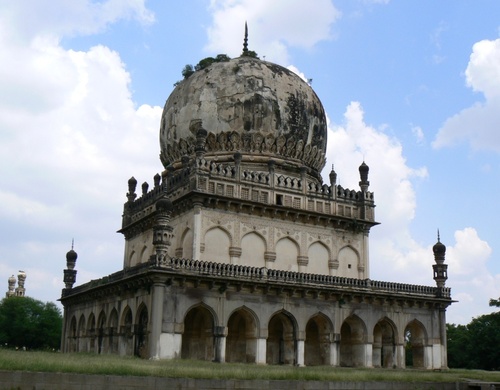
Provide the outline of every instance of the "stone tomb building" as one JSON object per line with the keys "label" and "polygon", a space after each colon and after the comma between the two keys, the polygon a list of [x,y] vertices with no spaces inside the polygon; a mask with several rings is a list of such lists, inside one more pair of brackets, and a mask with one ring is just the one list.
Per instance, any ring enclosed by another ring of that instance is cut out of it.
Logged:
{"label": "stone tomb building", "polygon": [[436,287],[369,280],[369,231],[376,225],[374,195],[369,190],[368,165],[361,163],[359,190],[348,190],[337,184],[333,168],[327,185],[319,175],[325,164],[327,125],[323,106],[310,86],[287,68],[246,55],[246,46],[241,57],[213,64],[180,82],[166,101],[160,125],[160,158],[165,170],[154,177],[153,187],[143,182],[137,195],[137,179],[130,178],[120,231],[125,238],[123,270],[74,288],[76,252],[68,251],[61,302],[64,306],[63,352],[113,353],[163,359],[183,358],[245,363],[379,367],[403,367],[407,364],[428,369],[447,368],[445,310],[452,302],[446,283],[445,246],[439,242],[434,246]]}

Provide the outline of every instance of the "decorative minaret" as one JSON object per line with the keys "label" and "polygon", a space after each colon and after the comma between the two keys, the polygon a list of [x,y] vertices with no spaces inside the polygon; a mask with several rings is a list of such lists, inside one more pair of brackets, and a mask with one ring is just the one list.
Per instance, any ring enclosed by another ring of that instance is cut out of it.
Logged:
{"label": "decorative minaret", "polygon": [[334,165],[332,163],[332,168],[330,173],[329,175],[331,190],[331,194],[333,199],[337,198],[336,197],[336,188],[337,174],[334,169]]}
{"label": "decorative minaret", "polygon": [[77,257],[77,253],[73,250],[74,245],[74,241],[72,241],[72,245],[71,250],[67,252],[66,256],[67,264],[67,269],[64,270],[64,277],[65,289],[71,289],[76,281],[76,276],[77,272],[74,268],[76,263]]}
{"label": "decorative minaret", "polygon": [[443,296],[443,291],[447,278],[447,269],[448,265],[443,263],[445,260],[446,246],[440,242],[439,229],[438,231],[438,239],[437,243],[433,246],[434,258],[436,264],[433,265],[434,279],[436,282],[438,288],[437,295],[439,297]]}
{"label": "decorative minaret", "polygon": [[158,266],[163,266],[169,264],[168,249],[171,244],[171,240],[173,237],[173,228],[169,223],[171,214],[173,207],[172,202],[165,196],[156,202],[155,206],[156,210],[155,223],[153,229],[153,244],[155,248],[156,256],[155,264]]}
{"label": "decorative minaret", "polygon": [[25,288],[24,286],[26,278],[26,274],[24,271],[20,270],[18,274],[18,286],[15,290],[15,295],[20,297],[24,297],[25,295]]}
{"label": "decorative minaret", "polygon": [[368,177],[369,169],[368,165],[363,161],[359,168],[360,178],[361,179],[359,183],[360,187],[363,192],[367,192],[369,187],[370,182],[368,181]]}
{"label": "decorative minaret", "polygon": [[8,278],[8,291],[6,292],[6,296],[7,298],[11,297],[15,295],[15,290],[16,278],[13,274],[12,276]]}
{"label": "decorative minaret", "polygon": [[248,54],[248,31],[247,22],[245,22],[245,31],[243,47],[243,51],[242,56],[247,56]]}

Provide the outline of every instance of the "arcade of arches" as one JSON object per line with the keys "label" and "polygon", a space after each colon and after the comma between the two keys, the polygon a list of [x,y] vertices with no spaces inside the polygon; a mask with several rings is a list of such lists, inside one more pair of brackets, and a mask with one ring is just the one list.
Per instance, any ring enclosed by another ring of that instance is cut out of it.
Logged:
{"label": "arcade of arches", "polygon": [[[402,315],[395,311],[387,313],[364,310],[343,310],[337,308],[329,313],[317,311],[309,313],[303,309],[296,312],[281,309],[271,313],[256,306],[254,311],[245,305],[235,308],[226,316],[219,308],[200,303],[191,306],[181,313],[176,310],[163,318],[162,332],[169,329],[164,320],[178,315],[184,319],[172,328],[174,334],[170,341],[162,342],[160,356],[224,362],[254,363],[274,365],[302,365],[311,366],[324,365],[354,367],[379,367],[390,368],[411,366],[417,368],[434,368],[443,364],[435,349],[440,347],[429,335],[436,326],[428,316]],[[68,352],[80,352],[111,353],[149,357],[155,343],[150,339],[153,325],[146,302],[141,302],[135,310],[126,304],[120,311],[114,306],[108,312],[105,308],[96,313],[92,311],[71,316],[67,344]],[[168,336],[167,332],[161,336]]]}

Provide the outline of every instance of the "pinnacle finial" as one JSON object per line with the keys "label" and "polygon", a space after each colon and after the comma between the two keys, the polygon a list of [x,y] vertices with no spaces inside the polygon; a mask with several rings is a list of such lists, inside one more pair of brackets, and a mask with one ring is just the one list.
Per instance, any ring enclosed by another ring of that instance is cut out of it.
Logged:
{"label": "pinnacle finial", "polygon": [[440,233],[438,228],[437,230],[437,239],[439,243],[440,241]]}
{"label": "pinnacle finial", "polygon": [[244,56],[247,55],[248,51],[248,28],[246,20],[245,23],[245,31],[243,47],[243,54]]}
{"label": "pinnacle finial", "polygon": [[74,238],[72,238],[71,250],[75,249],[74,248]]}

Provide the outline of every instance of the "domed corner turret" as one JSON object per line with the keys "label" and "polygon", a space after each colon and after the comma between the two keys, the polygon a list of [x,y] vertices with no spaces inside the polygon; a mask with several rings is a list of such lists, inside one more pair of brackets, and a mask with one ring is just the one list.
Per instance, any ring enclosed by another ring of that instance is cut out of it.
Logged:
{"label": "domed corner turret", "polygon": [[446,281],[448,279],[447,272],[448,265],[444,263],[445,259],[446,246],[441,243],[440,239],[439,230],[438,231],[438,238],[437,242],[433,247],[434,258],[436,264],[433,265],[433,269],[434,279],[438,288],[437,295],[441,297],[443,293]]}
{"label": "domed corner turret", "polygon": [[360,177],[360,181],[359,184],[362,191],[364,192],[368,191],[369,186],[370,182],[368,181],[369,167],[365,162],[366,161],[363,161],[359,168]]}
{"label": "domed corner turret", "polygon": [[[63,270],[64,276],[63,281],[65,285],[65,290],[71,289],[76,281],[76,277],[77,271],[74,269],[78,255],[74,249],[74,240],[72,240],[71,250],[66,253],[66,258],[67,268]],[[63,293],[64,296],[64,290]]]}
{"label": "domed corner turret", "polygon": [[436,243],[433,247],[434,258],[437,265],[438,264],[443,264],[445,260],[446,247],[440,240],[440,235],[438,230],[438,239]]}
{"label": "domed corner turret", "polygon": [[[311,174],[318,177],[325,163],[327,132],[326,114],[321,102],[309,84],[287,68],[249,56],[242,56],[228,61],[215,62],[203,69],[196,71],[177,85],[167,100],[163,110],[160,128],[160,158],[164,167],[182,168],[182,156],[194,158],[202,154],[205,160],[231,161],[235,152],[239,151],[242,155],[242,163],[261,164],[263,160],[274,159],[278,164],[286,159],[286,166],[296,170],[304,165],[310,168]],[[206,136],[197,132],[200,128],[206,131]]]}

